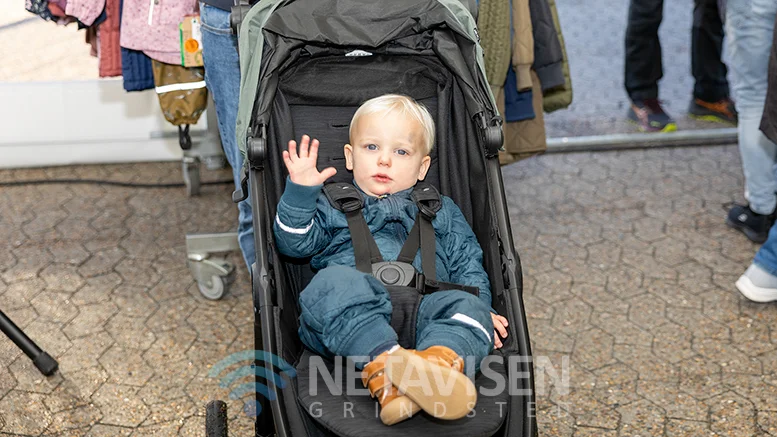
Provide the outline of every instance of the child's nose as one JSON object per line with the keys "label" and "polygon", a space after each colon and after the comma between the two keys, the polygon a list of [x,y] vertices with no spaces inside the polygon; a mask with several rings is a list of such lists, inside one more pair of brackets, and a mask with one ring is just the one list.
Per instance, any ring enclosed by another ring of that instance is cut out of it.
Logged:
{"label": "child's nose", "polygon": [[391,154],[389,153],[381,153],[379,157],[379,164],[382,165],[390,166],[391,164]]}

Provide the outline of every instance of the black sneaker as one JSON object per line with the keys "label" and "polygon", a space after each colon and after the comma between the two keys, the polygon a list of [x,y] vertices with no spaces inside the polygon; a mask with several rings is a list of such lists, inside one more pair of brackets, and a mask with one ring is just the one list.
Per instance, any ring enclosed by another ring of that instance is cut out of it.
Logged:
{"label": "black sneaker", "polygon": [[729,211],[726,223],[733,228],[741,231],[752,241],[756,243],[764,243],[768,236],[769,231],[774,221],[774,213],[770,215],[762,215],[754,212],[748,206],[740,205],[734,205]]}
{"label": "black sneaker", "polygon": [[647,99],[643,100],[636,100],[632,102],[627,115],[628,119],[638,125],[639,129],[644,132],[672,132],[677,130],[677,126],[674,120],[663,110],[658,99]]}
{"label": "black sneaker", "polygon": [[692,118],[708,121],[737,125],[738,121],[738,115],[734,103],[729,97],[716,102],[710,102],[695,98],[691,102],[688,110],[689,114]]}

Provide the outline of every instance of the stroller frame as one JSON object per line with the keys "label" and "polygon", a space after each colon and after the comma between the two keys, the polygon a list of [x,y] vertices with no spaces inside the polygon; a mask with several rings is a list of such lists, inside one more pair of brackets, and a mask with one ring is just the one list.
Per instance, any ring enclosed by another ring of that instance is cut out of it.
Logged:
{"label": "stroller frame", "polygon": [[[272,221],[269,216],[271,209],[267,199],[265,188],[270,180],[265,180],[268,155],[267,120],[257,120],[255,116],[267,102],[259,104],[258,100],[252,104],[250,123],[246,128],[243,146],[245,150],[247,175],[243,182],[242,195],[247,197],[247,190],[250,183],[251,196],[257,253],[257,261],[252,267],[252,292],[255,320],[254,325],[255,349],[278,353],[280,335],[276,323],[276,312],[281,301],[278,297],[281,266],[274,266],[269,259],[271,255],[267,249],[272,243]],[[499,292],[511,314],[505,314],[511,322],[508,329],[519,355],[531,358],[531,348],[522,297],[522,272],[520,260],[515,252],[498,155],[503,139],[501,123],[482,68],[482,52],[477,44],[482,77],[477,78],[487,91],[490,99],[486,106],[489,114],[480,113],[476,123],[479,127],[485,158],[485,172],[492,192],[491,201],[496,223],[504,279],[509,286]],[[273,413],[259,415],[256,419],[256,436],[291,436],[288,414],[284,411],[283,391],[278,387],[274,378],[261,379],[257,376],[256,383],[266,383],[270,391],[276,393],[277,399],[272,401],[260,396],[255,397],[263,411]],[[520,435],[532,437],[537,435],[537,425],[531,412],[526,409],[515,410],[513,405],[511,411],[522,411]],[[531,394],[527,396],[529,405],[534,405],[534,375],[531,359],[522,361],[522,374],[527,375],[525,387],[529,388]],[[272,371],[272,364],[256,360],[254,364]],[[286,3],[287,0],[269,0],[258,4],[256,8],[272,3]],[[239,33],[242,39],[248,38],[248,32],[245,28]],[[245,15],[245,4],[232,9],[241,8],[240,19]],[[477,41],[477,33],[473,25],[472,40]],[[233,197],[236,201],[242,196],[239,189]],[[511,421],[509,414],[506,423]],[[511,428],[510,433],[518,431]],[[470,14],[474,7],[470,5]]]}

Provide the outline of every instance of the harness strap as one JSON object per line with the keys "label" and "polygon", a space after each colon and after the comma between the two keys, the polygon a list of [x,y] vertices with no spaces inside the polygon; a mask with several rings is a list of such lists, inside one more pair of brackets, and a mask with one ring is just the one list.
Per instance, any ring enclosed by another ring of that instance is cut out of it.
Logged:
{"label": "harness strap", "polygon": [[436,281],[436,241],[435,234],[432,222],[427,216],[419,211],[414,224],[397,258],[397,261],[413,264],[412,263],[420,247],[421,253],[421,260],[423,273],[427,281]]}
{"label": "harness strap", "polygon": [[408,234],[407,238],[400,251],[397,257],[397,261],[412,264],[416,254],[420,246],[420,224],[419,215],[417,215],[415,223]]}
{"label": "harness strap", "polygon": [[372,274],[372,264],[384,261],[382,256],[363,216],[361,209],[355,211],[347,212],[346,217],[353,244],[355,261],[357,269],[363,273]]}
{"label": "harness strap", "polygon": [[[442,206],[442,200],[439,191],[431,184],[422,181],[417,183],[411,196],[419,210],[414,224],[399,254],[397,261],[411,264],[420,248],[421,254],[421,263],[426,285],[433,289],[438,288],[436,278],[436,242],[435,233],[432,221]],[[331,204],[345,214],[353,243],[356,268],[365,273],[372,274],[372,264],[384,261],[362,213],[364,203],[360,193],[351,183],[331,183],[324,186],[324,193]]]}
{"label": "harness strap", "polygon": [[436,281],[436,240],[432,221],[442,206],[441,195],[435,187],[427,182],[422,181],[417,183],[411,196],[419,210],[414,225],[411,229],[397,259],[400,262],[412,263],[420,247],[422,268],[426,281]]}
{"label": "harness strap", "polygon": [[331,183],[324,186],[324,192],[331,205],[345,214],[353,243],[356,267],[360,271],[372,275],[372,264],[383,261],[382,256],[363,216],[363,200],[360,193],[351,183]]}

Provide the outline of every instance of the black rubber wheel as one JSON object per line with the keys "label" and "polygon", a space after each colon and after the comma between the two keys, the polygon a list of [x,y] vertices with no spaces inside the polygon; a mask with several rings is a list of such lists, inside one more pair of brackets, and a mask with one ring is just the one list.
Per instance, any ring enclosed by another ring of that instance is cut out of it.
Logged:
{"label": "black rubber wheel", "polygon": [[227,404],[219,400],[215,400],[208,403],[206,407],[206,437],[228,437],[227,410]]}

